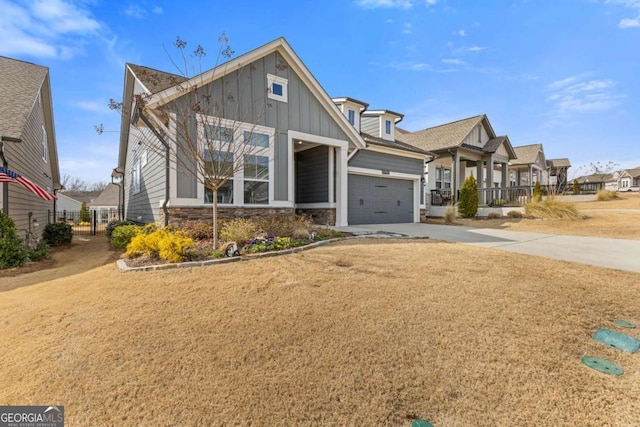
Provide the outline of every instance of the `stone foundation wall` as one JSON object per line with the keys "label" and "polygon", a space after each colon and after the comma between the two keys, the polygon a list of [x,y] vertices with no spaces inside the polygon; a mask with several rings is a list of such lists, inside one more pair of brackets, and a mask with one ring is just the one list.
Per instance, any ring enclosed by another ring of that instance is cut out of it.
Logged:
{"label": "stone foundation wall", "polygon": [[296,214],[305,214],[311,217],[314,223],[320,225],[329,225],[334,226],[336,222],[335,220],[336,216],[336,212],[335,208],[316,208],[312,209],[296,209]]}
{"label": "stone foundation wall", "polygon": [[[257,207],[239,207],[235,208],[223,207],[219,207],[217,211],[218,219],[222,219],[245,218],[259,216],[284,215],[294,215],[294,208],[279,208],[267,207],[263,208]],[[207,220],[211,220],[212,216],[212,207],[168,207],[169,225],[178,225],[183,222],[188,221]],[[163,214],[161,210],[160,215],[161,215],[160,222],[163,223]]]}
{"label": "stone foundation wall", "polygon": [[420,209],[420,221],[421,223],[425,223],[426,222],[427,214],[427,210],[425,209]]}

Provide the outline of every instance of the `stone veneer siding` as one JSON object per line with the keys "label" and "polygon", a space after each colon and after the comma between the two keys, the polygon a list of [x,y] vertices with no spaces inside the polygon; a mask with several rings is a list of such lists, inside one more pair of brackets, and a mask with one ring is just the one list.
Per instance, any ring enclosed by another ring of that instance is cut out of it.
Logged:
{"label": "stone veneer siding", "polygon": [[426,222],[427,214],[427,210],[425,209],[420,209],[420,221],[421,223],[425,223]]}
{"label": "stone veneer siding", "polygon": [[[240,207],[236,208],[222,207],[218,207],[217,213],[218,219],[222,219],[245,218],[257,216],[284,215],[294,215],[294,208],[277,208],[267,207],[263,208],[257,207]],[[184,221],[211,220],[212,216],[212,207],[168,207],[169,217],[169,225],[178,225]],[[163,222],[163,214],[161,209],[160,213],[161,215],[160,222]]]}
{"label": "stone veneer siding", "polygon": [[336,222],[335,220],[336,216],[336,212],[335,208],[315,208],[311,209],[296,209],[296,213],[301,214],[305,214],[311,217],[312,221],[316,224],[321,225],[329,225],[334,226]]}

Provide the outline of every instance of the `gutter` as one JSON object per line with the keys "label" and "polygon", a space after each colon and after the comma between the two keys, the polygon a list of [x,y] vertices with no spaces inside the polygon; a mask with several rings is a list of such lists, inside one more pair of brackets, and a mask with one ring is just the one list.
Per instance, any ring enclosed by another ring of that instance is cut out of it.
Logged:
{"label": "gutter", "polygon": [[170,195],[170,191],[169,172],[170,168],[169,147],[164,138],[157,130],[152,124],[149,119],[145,116],[141,108],[138,106],[137,113],[138,116],[159,140],[165,148],[165,197],[162,205],[162,209],[164,218],[164,227],[168,226],[169,222],[168,210],[167,206],[169,199]]}

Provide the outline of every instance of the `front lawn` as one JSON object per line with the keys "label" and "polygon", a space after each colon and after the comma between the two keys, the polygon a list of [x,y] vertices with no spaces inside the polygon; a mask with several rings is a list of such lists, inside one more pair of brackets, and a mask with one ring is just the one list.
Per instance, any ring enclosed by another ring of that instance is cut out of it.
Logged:
{"label": "front lawn", "polygon": [[[1,293],[0,402],[5,405],[64,404],[68,425],[209,425],[371,425],[409,426],[414,416],[429,420],[436,426],[516,426],[525,425],[636,426],[640,412],[640,357],[593,342],[591,337],[597,328],[618,328],[611,321],[618,318],[640,324],[640,275],[448,243],[426,241],[350,240],[299,253],[242,263],[122,275],[113,264]],[[623,377],[611,377],[586,368],[579,361],[584,354],[608,358],[625,368]],[[623,331],[639,336],[638,329]]]}

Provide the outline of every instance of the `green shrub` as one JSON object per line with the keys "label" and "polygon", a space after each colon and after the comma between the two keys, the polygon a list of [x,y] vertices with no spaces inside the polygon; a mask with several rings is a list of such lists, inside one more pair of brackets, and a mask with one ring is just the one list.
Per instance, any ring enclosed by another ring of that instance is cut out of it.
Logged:
{"label": "green shrub", "polygon": [[452,224],[454,223],[457,216],[457,209],[455,205],[448,205],[445,211],[444,218],[444,223],[447,224]]}
{"label": "green shrub", "polygon": [[237,242],[240,247],[247,241],[257,236],[261,232],[257,225],[253,220],[245,218],[239,218],[224,222],[220,231],[220,237],[223,242]]}
{"label": "green shrub", "polygon": [[28,252],[24,246],[22,239],[18,237],[13,219],[2,212],[0,212],[0,269],[19,267],[25,264],[28,260]]}
{"label": "green shrub", "polygon": [[26,248],[27,252],[27,256],[29,260],[34,262],[41,261],[46,259],[50,259],[49,246],[43,239],[38,244],[36,248],[32,249],[30,248]]}
{"label": "green shrub", "polygon": [[459,202],[458,203],[458,211],[462,217],[471,218],[476,216],[478,209],[479,202],[477,184],[475,179],[473,176],[469,176],[464,182],[461,189]]}
{"label": "green shrub", "polygon": [[537,218],[558,219],[584,219],[583,215],[581,215],[575,206],[571,203],[558,200],[553,197],[549,197],[544,200],[528,202],[525,206],[525,210],[526,214]]}
{"label": "green shrub", "polygon": [[573,180],[572,189],[572,191],[574,195],[578,195],[580,194],[580,190],[579,185],[577,181],[578,180]]}
{"label": "green shrub", "polygon": [[523,218],[524,214],[523,216],[522,212],[515,210],[514,210],[507,212],[507,214],[508,217],[517,219],[519,218]]}
{"label": "green shrub", "polygon": [[601,190],[597,192],[597,200],[600,201],[608,201],[612,200],[617,199],[619,198],[616,192],[604,189]]}
{"label": "green shrub", "polygon": [[533,189],[533,201],[535,202],[539,202],[542,198],[543,193],[542,192],[539,181],[536,181],[536,182]]}
{"label": "green shrub", "polygon": [[50,246],[58,246],[71,243],[73,237],[73,233],[72,226],[67,223],[61,222],[56,223],[51,223],[46,225],[44,229],[42,237],[45,242]]}
{"label": "green shrub", "polygon": [[497,219],[501,218],[501,214],[497,212],[489,212],[487,216],[488,219]]}
{"label": "green shrub", "polygon": [[79,222],[83,223],[84,222],[91,222],[91,213],[86,203],[87,202],[82,202],[81,208],[79,214]]}
{"label": "green shrub", "polygon": [[111,246],[117,249],[126,249],[132,238],[142,233],[142,227],[135,225],[123,225],[115,228],[112,233],[110,240]]}
{"label": "green shrub", "polygon": [[111,238],[114,229],[120,226],[125,225],[135,225],[135,224],[129,221],[125,220],[112,220],[107,224],[106,229],[106,234],[108,238]]}

